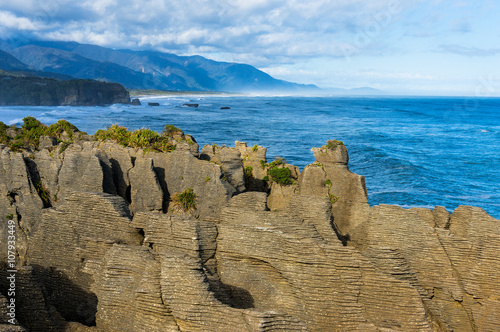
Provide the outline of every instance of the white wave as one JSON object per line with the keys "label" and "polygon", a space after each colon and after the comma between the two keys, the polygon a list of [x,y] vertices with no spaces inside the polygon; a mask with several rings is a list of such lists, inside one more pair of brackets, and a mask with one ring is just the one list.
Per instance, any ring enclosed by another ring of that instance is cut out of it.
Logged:
{"label": "white wave", "polygon": [[9,121],[8,125],[9,123],[9,125],[20,124],[23,122],[22,118],[16,118],[16,119]]}

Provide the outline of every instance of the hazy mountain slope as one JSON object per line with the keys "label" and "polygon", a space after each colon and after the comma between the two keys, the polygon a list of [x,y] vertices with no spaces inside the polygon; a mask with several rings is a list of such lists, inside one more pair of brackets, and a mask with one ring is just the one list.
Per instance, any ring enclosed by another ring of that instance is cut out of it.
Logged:
{"label": "hazy mountain slope", "polygon": [[178,56],[174,54],[150,51],[116,50],[93,45],[86,45],[73,42],[59,42],[31,41],[15,47],[11,47],[5,43],[0,43],[0,48],[4,49],[26,64],[39,70],[69,75],[79,78],[102,79],[108,81],[120,83],[128,88],[143,88],[169,90],[199,90],[238,91],[286,91],[317,90],[317,86],[296,84],[276,79],[250,65],[233,63],[219,62],[207,59],[200,56]]}
{"label": "hazy mountain slope", "polygon": [[0,50],[0,69],[7,70],[5,71],[16,70],[27,70],[28,66],[23,63],[17,59],[17,58],[6,52]]}

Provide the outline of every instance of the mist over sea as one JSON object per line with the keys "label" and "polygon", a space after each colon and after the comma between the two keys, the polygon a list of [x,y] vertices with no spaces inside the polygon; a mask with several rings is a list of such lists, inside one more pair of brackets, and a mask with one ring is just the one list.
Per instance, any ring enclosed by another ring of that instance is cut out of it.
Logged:
{"label": "mist over sea", "polygon": [[[401,97],[310,97],[187,96],[183,97],[154,97],[140,98],[144,106],[115,105],[107,107],[0,107],[0,120],[8,124],[21,123],[23,117],[30,115],[49,125],[63,118],[90,134],[115,122],[131,129],[147,127],[161,132],[165,124],[172,124],[194,136],[200,145],[211,144],[234,146],[234,140],[245,141],[250,146],[257,144],[268,148],[268,161],[278,156],[302,168],[315,160],[309,148],[322,146],[328,138],[342,140],[348,148],[350,159],[349,166],[352,171],[365,176],[370,205],[395,204],[405,207],[433,207],[440,204],[451,211],[459,205],[479,206],[496,218],[500,217],[500,99],[431,98]],[[185,103],[199,103],[199,108],[181,107]],[[159,107],[146,106],[148,102],[159,102]],[[222,111],[223,106],[231,107]]]}

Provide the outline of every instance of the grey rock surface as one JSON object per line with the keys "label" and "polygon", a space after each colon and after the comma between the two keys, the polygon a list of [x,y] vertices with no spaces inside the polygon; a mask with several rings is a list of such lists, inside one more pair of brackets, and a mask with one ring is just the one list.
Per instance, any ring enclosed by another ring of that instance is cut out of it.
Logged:
{"label": "grey rock surface", "polygon": [[[20,301],[18,324],[13,331],[400,331],[500,331],[500,223],[478,207],[459,206],[451,215],[444,207],[407,209],[385,205],[370,207],[363,177],[349,171],[346,147],[337,143],[313,150],[317,160],[300,172],[292,165],[279,165],[290,168],[292,185],[262,181],[267,174],[266,149],[236,142],[236,148],[205,147],[200,158],[189,147],[168,153],[158,153],[123,147],[117,144],[81,140],[70,145],[63,151],[49,146],[39,151],[14,152],[0,145],[0,217],[13,217],[17,236],[16,255]],[[189,188],[196,194],[196,208],[191,212],[180,212],[172,208],[173,197]],[[0,314],[5,315],[7,298],[5,270],[0,270]],[[0,222],[0,245],[6,248],[8,232],[7,222]],[[244,167],[252,167],[252,179],[245,178]],[[7,254],[1,249],[0,262],[5,267]],[[6,328],[5,319],[0,316],[0,330]]]}

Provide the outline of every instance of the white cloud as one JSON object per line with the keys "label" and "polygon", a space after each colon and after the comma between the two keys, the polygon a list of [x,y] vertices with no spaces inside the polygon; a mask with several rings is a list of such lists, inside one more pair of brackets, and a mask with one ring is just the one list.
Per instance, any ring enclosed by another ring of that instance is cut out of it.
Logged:
{"label": "white cloud", "polygon": [[15,29],[20,30],[37,30],[37,25],[29,19],[24,17],[18,17],[13,14],[9,12],[4,11],[0,11],[0,26],[7,28]]}

